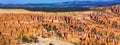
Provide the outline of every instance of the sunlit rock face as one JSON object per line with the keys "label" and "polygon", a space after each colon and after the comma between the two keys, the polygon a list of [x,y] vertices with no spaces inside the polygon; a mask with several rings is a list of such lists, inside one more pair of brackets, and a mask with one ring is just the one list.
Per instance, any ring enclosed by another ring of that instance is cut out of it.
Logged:
{"label": "sunlit rock face", "polygon": [[[97,45],[120,45],[120,16],[118,15],[119,10],[116,9],[120,7],[116,7],[120,5],[115,5],[115,7],[114,6],[109,7],[110,8],[110,9],[103,10],[102,9],[98,10],[94,10],[82,12],[50,12],[38,12],[26,11],[25,9],[25,13],[23,10],[18,11],[20,12],[14,11],[1,11],[5,9],[0,10],[0,40],[0,45],[23,45],[21,44],[27,45],[36,44],[36,45],[40,43],[40,44],[43,43],[45,41],[47,45],[51,44],[53,42],[54,45],[58,44],[65,45]],[[112,10],[116,10],[117,10],[117,12],[115,11],[115,12]],[[42,38],[37,38],[37,37],[41,37]],[[43,42],[40,42],[41,39]],[[112,8],[113,7],[114,7],[114,9]],[[8,8],[7,10],[9,10]],[[54,39],[55,37],[55,41]],[[109,11],[106,11],[107,10]],[[66,43],[63,43],[64,42]]]}

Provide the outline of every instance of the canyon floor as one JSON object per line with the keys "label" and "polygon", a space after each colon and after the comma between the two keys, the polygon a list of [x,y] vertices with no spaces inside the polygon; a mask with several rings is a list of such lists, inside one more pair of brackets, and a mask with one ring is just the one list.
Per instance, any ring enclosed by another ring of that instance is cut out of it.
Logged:
{"label": "canyon floor", "polygon": [[120,45],[120,5],[112,5],[114,6],[102,7],[90,8],[92,9],[88,11],[84,11],[64,12],[46,12],[34,11],[30,11],[23,9],[0,9],[0,45]]}

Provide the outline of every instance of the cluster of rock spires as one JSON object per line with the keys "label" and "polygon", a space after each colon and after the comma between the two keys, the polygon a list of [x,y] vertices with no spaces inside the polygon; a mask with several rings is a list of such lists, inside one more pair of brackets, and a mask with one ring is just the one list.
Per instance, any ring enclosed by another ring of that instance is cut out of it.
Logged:
{"label": "cluster of rock spires", "polygon": [[58,13],[52,12],[29,12],[23,13],[17,12],[19,13],[14,13],[14,10],[13,13],[0,13],[0,45],[22,45],[24,43],[38,43],[37,38],[39,36],[43,38],[55,38],[56,36],[56,40],[60,40],[64,42],[68,42],[77,45],[120,45],[120,14],[120,5],[113,5],[115,6],[106,7],[105,6],[104,11],[102,7],[100,10],[89,11],[83,12],[56,12]]}
{"label": "cluster of rock spires", "polygon": [[116,6],[112,6],[110,7],[111,11],[112,11],[117,14],[120,15],[120,6],[118,5],[114,5]]}
{"label": "cluster of rock spires", "polygon": [[[120,5],[119,7],[120,4],[116,5],[115,5],[107,7],[99,7],[94,9],[102,10],[108,10],[119,15],[120,15]],[[95,8],[91,8],[93,9]]]}

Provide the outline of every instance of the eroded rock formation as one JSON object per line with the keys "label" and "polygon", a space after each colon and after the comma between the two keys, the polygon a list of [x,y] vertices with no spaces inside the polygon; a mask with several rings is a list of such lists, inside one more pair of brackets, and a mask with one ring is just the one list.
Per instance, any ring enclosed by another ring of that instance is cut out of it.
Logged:
{"label": "eroded rock formation", "polygon": [[[29,43],[33,42],[36,43],[36,37],[39,36],[43,37],[44,38],[52,38],[56,37],[56,39],[75,44],[82,45],[120,45],[120,17],[119,15],[115,15],[120,13],[118,8],[116,5],[114,9],[114,5],[111,9],[113,12],[101,11],[94,11],[78,12],[61,12],[55,13],[50,12],[52,13],[44,12],[23,12],[25,13],[15,12],[14,14],[14,11],[10,13],[5,12],[1,12],[0,15],[0,45],[21,45],[23,43]],[[117,12],[115,11],[115,12],[116,14],[113,14],[114,13],[113,9],[114,10],[117,10]]]}

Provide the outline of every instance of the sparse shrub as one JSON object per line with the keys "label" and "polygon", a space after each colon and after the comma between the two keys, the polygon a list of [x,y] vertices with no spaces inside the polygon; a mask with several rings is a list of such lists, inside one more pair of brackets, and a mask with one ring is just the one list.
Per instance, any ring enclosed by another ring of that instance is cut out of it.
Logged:
{"label": "sparse shrub", "polygon": [[42,38],[48,38],[46,36],[42,36]]}
{"label": "sparse shrub", "polygon": [[62,35],[58,32],[56,32],[56,36],[58,37],[62,37]]}
{"label": "sparse shrub", "polygon": [[48,32],[51,31],[51,26],[50,28],[47,24],[43,24],[43,26]]}
{"label": "sparse shrub", "polygon": [[33,41],[31,39],[30,41],[27,37],[23,36],[22,41],[26,43],[29,43]]}

